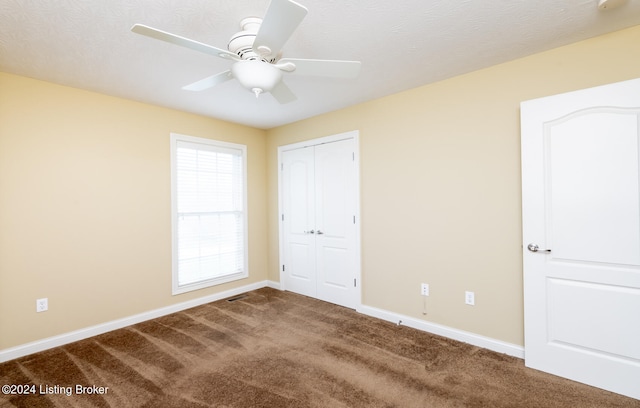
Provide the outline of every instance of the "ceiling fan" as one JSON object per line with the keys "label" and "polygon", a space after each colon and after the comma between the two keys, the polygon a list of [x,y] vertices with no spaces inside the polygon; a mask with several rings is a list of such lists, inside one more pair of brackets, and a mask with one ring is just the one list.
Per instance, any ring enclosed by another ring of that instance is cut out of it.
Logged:
{"label": "ceiling fan", "polygon": [[304,59],[281,58],[281,49],[307,14],[307,8],[291,0],[272,0],[264,17],[246,17],[240,23],[241,31],[232,36],[226,50],[222,49],[141,24],[136,24],[130,29],[135,33],[233,61],[233,66],[228,70],[205,78],[182,88],[191,91],[200,91],[210,88],[233,78],[237,79],[241,85],[255,94],[256,98],[262,93],[269,92],[281,105],[298,99],[282,80],[283,73],[299,75],[316,76],[335,78],[355,78],[359,74],[361,63],[356,61]]}

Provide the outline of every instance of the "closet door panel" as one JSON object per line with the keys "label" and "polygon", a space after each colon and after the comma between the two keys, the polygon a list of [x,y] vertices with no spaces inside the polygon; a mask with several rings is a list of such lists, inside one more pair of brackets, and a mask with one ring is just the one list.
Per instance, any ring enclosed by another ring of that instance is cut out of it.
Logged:
{"label": "closet door panel", "polygon": [[308,296],[316,297],[316,265],[315,234],[311,232],[315,229],[315,214],[316,210],[315,189],[315,177],[314,150],[307,148],[288,151],[283,153],[283,201],[284,219],[282,224],[283,230],[284,257],[286,261],[284,266],[285,284],[288,290]]}
{"label": "closet door panel", "polygon": [[355,307],[355,261],[356,246],[355,225],[355,180],[354,143],[353,138],[315,146],[315,187],[316,209],[316,253],[318,298],[327,301],[349,307]]}

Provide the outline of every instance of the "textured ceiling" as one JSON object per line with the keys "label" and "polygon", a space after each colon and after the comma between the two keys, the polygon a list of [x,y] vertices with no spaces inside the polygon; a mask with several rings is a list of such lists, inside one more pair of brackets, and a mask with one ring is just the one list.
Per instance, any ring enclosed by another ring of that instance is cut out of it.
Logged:
{"label": "textured ceiling", "polygon": [[299,100],[281,106],[268,93],[257,98],[233,80],[198,93],[183,91],[181,87],[207,76],[229,69],[231,62],[131,33],[133,23],[140,23],[225,49],[231,35],[238,31],[240,19],[249,16],[263,16],[270,0],[0,0],[0,71],[6,72],[172,108],[266,129],[292,122],[584,39],[640,24],[640,0],[627,0],[618,8],[600,11],[597,0],[393,0],[299,0],[310,12],[283,49],[283,57],[358,60],[363,62],[361,74],[357,80],[335,80],[285,75],[284,80]]}

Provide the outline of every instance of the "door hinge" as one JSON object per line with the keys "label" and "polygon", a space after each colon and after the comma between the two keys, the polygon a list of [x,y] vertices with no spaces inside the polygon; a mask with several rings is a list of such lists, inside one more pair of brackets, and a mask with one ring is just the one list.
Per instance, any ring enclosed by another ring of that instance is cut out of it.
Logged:
{"label": "door hinge", "polygon": [[282,268],[283,273],[285,270],[285,266],[283,263]]}
{"label": "door hinge", "polygon": [[356,217],[354,214],[353,219],[353,223],[356,224]]}
{"label": "door hinge", "polygon": [[282,214],[281,219],[283,222],[284,220],[284,214]]}
{"label": "door hinge", "polygon": [[356,280],[356,278],[354,278],[354,287],[357,287]]}
{"label": "door hinge", "polygon": [[352,152],[352,161],[355,161],[355,152]]}
{"label": "door hinge", "polygon": [[283,171],[284,170],[283,163],[281,163],[281,171]]}

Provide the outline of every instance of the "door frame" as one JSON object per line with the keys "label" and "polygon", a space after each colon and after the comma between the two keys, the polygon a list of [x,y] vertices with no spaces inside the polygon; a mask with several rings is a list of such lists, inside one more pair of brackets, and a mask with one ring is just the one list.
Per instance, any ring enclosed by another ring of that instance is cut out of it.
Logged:
{"label": "door frame", "polygon": [[283,270],[284,264],[284,240],[283,217],[283,198],[282,159],[283,153],[287,151],[350,139],[353,139],[354,144],[355,183],[356,193],[355,202],[356,230],[356,241],[355,245],[356,251],[355,258],[356,256],[356,298],[355,300],[356,310],[360,310],[362,303],[362,285],[361,262],[361,223],[360,200],[360,181],[359,130],[355,130],[347,132],[303,141],[285,145],[278,146],[277,160],[278,172],[278,207],[279,263],[280,289],[286,291],[285,275]]}

